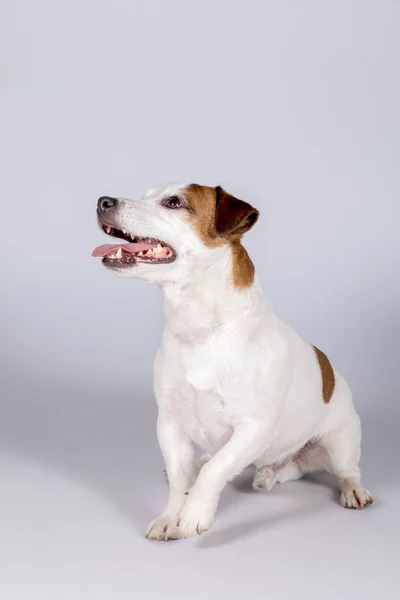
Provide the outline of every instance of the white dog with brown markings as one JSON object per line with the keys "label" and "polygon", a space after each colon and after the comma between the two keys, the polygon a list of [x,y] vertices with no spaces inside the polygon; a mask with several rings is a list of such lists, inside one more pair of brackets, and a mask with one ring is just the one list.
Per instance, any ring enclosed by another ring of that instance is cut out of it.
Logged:
{"label": "white dog with brown markings", "polygon": [[[300,478],[304,473],[326,470],[336,477],[341,494],[340,501],[344,507],[360,509],[373,502],[371,494],[361,486],[359,469],[361,428],[348,383],[332,367],[325,354],[305,341],[277,317],[264,297],[251,260],[241,242],[243,236],[257,221],[259,214],[251,205],[228,194],[221,188],[191,184],[153,187],[138,201],[107,197],[99,198],[97,209],[99,224],[106,233],[127,242],[97,247],[92,255],[102,257],[104,266],[122,275],[142,278],[158,284],[164,290],[166,325],[155,363],[154,380],[158,409],[157,432],[169,479],[169,500],[165,509],[147,528],[147,538],[162,540],[185,538],[206,531],[212,525],[222,488],[248,465],[255,466],[253,488],[271,490],[275,484]],[[195,445],[203,449],[205,455],[199,462],[195,462]]]}

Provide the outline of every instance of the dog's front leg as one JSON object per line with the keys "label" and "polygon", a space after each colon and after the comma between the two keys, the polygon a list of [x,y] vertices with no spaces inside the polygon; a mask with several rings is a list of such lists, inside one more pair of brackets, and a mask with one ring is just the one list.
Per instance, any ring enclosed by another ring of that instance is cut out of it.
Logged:
{"label": "dog's front leg", "polygon": [[172,411],[162,408],[159,412],[157,424],[157,434],[160,447],[164,458],[169,480],[169,500],[166,508],[161,515],[150,523],[146,535],[149,539],[158,539],[165,540],[183,537],[177,526],[178,516],[187,498],[186,494],[194,480],[195,451],[193,442],[186,434],[181,424],[176,418]]}
{"label": "dog's front leg", "polygon": [[260,426],[256,421],[238,426],[233,433],[230,439],[202,468],[195,483],[190,490],[185,504],[180,513],[178,522],[182,537],[187,537],[191,535],[200,534],[211,526],[217,507],[220,494],[225,485],[250,464],[266,449],[270,440],[273,427]]}

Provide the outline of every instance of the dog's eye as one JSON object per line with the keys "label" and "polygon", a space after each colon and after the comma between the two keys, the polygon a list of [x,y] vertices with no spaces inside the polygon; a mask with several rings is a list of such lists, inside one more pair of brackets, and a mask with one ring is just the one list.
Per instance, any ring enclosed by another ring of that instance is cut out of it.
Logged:
{"label": "dog's eye", "polygon": [[165,203],[165,206],[172,209],[179,208],[182,206],[181,202],[179,198],[175,196],[171,196],[173,197],[168,198]]}

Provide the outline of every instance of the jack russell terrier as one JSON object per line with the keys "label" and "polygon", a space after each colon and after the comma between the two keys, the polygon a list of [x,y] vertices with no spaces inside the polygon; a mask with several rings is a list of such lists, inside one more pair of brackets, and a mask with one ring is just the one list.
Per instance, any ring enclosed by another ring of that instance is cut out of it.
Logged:
{"label": "jack russell terrier", "polygon": [[[160,285],[165,297],[166,325],[154,367],[154,383],[158,409],[157,433],[169,480],[169,500],[162,514],[150,523],[147,532],[148,539],[169,540],[200,534],[211,527],[223,487],[250,464],[255,466],[253,488],[271,490],[275,484],[297,479],[306,473],[324,470],[335,475],[341,493],[340,502],[344,507],[360,509],[374,502],[371,494],[361,486],[359,470],[361,429],[349,386],[322,351],[306,342],[276,316],[264,296],[252,262],[242,243],[242,237],[258,220],[259,212],[249,204],[225,192],[222,188],[189,184],[150,188],[144,197],[137,201],[105,196],[98,199],[97,212],[99,225],[109,235],[128,242],[102,245],[94,250],[93,256],[102,257],[104,266],[120,275],[142,278]],[[199,461],[195,461],[196,444],[206,453]]]}

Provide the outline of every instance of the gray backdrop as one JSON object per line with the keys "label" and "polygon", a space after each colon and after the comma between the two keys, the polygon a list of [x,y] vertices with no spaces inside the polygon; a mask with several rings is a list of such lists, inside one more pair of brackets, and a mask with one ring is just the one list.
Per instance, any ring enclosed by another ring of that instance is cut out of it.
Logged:
{"label": "gray backdrop", "polygon": [[[317,599],[399,597],[399,379],[399,115],[400,3],[394,0],[197,0],[56,0],[4,0],[1,7],[1,285],[0,524],[0,595],[8,600],[89,600],[145,598],[290,598]],[[96,197],[105,194],[138,197],[151,184],[168,181],[220,184],[260,208],[262,217],[245,242],[275,310],[307,339],[325,350],[351,383],[364,424],[363,480],[377,498],[374,506],[360,513],[341,509],[334,483],[325,477],[279,486],[270,494],[256,494],[250,490],[251,473],[247,471],[225,491],[213,529],[199,538],[170,544],[150,543],[142,537],[149,521],[163,509],[167,494],[155,432],[155,403],[152,390],[152,364],[163,326],[161,294],[155,286],[111,276],[90,254],[95,245],[107,241],[96,225]]]}

